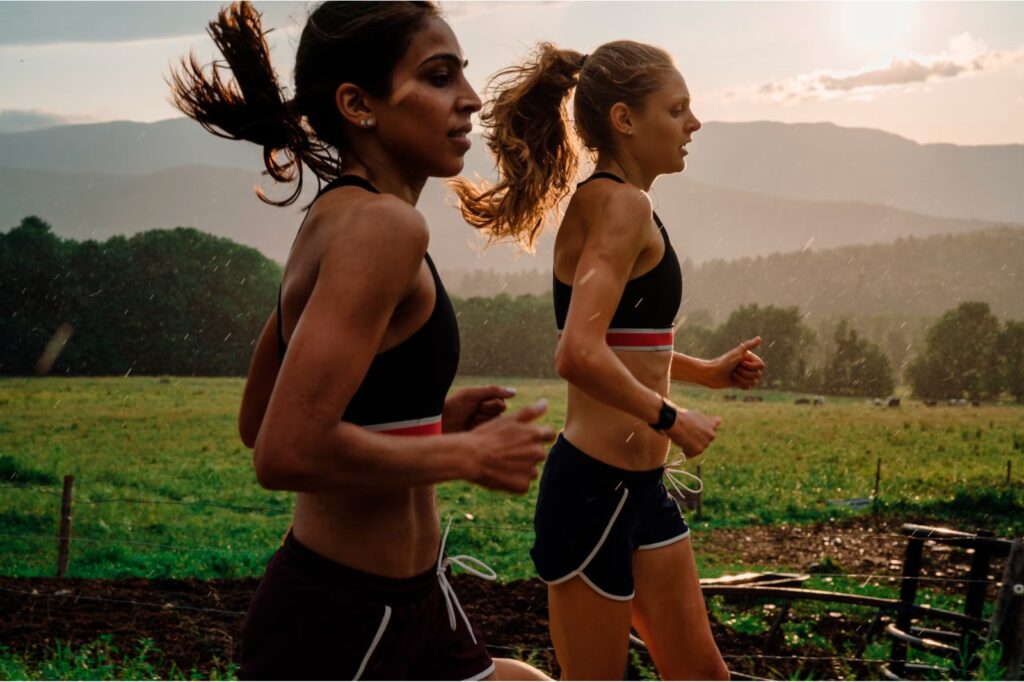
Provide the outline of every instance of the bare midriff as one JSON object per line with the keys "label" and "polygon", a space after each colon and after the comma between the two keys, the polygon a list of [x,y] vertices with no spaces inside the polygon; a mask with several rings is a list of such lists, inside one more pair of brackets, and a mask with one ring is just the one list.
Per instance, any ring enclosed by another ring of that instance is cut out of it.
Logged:
{"label": "bare midriff", "polygon": [[436,507],[435,486],[426,485],[383,492],[349,493],[342,495],[298,493],[293,518],[293,534],[305,546],[330,560],[364,572],[391,578],[406,578],[420,574],[436,566],[440,541],[439,521]]}
{"label": "bare midriff", "polygon": [[[595,459],[622,469],[636,471],[653,469],[663,465],[671,443],[669,439],[651,428],[648,423],[632,415],[593,398],[569,383],[564,435],[572,444]],[[672,360],[672,351],[613,351],[639,382],[659,395],[667,395],[670,383],[669,372]],[[656,403],[652,394],[651,403]]]}

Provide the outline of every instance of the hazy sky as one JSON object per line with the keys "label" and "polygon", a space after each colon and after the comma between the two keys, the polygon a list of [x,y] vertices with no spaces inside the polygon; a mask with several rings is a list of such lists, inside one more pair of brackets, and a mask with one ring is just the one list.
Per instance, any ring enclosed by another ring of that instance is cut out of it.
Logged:
{"label": "hazy sky", "polygon": [[[491,73],[521,58],[539,39],[588,52],[607,40],[629,38],[657,44],[673,52],[694,96],[694,110],[705,120],[831,121],[839,125],[878,128],[918,141],[964,144],[1024,143],[1024,2],[707,3],[703,2],[447,2],[442,4],[470,62],[470,80],[481,89]],[[152,121],[178,116],[168,103],[164,79],[176,58],[193,48],[204,63],[216,57],[213,44],[203,31],[221,3],[193,2],[40,3],[0,2],[0,133],[63,123],[117,120]],[[295,46],[309,3],[255,3],[264,14],[264,26],[276,28],[271,38],[275,66],[289,84]]]}

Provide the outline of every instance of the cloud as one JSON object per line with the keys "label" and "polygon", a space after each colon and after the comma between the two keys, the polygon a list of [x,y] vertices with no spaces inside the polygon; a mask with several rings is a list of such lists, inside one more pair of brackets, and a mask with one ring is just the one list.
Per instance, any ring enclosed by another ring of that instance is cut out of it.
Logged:
{"label": "cloud", "polygon": [[[0,2],[0,46],[20,47],[61,46],[100,43],[127,43],[164,39],[186,38],[203,32],[208,22],[215,18],[219,10],[226,2]],[[295,18],[304,24],[308,3],[277,3],[257,2],[256,7],[264,16],[264,27],[286,27]]]}
{"label": "cloud", "polygon": [[803,101],[841,98],[860,99],[869,98],[876,93],[909,85],[950,79],[973,74],[998,72],[1024,63],[1024,47],[1014,50],[991,50],[982,42],[965,33],[950,39],[948,50],[936,55],[919,55],[892,59],[887,66],[850,71],[820,70],[744,89],[735,89],[727,93],[728,97],[789,104],[795,104]]}
{"label": "cloud", "polygon": [[38,110],[24,110],[9,109],[0,111],[0,133],[8,133],[23,132],[64,125],[88,122],[86,118],[78,116],[69,116]]}

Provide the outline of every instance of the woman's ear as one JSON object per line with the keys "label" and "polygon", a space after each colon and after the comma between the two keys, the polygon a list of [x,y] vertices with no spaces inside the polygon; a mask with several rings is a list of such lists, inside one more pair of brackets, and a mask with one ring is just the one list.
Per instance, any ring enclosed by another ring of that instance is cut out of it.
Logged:
{"label": "woman's ear", "polygon": [[628,105],[623,102],[617,102],[611,108],[609,114],[612,129],[624,135],[633,135],[633,123],[630,109]]}
{"label": "woman's ear", "polygon": [[335,101],[338,111],[349,123],[359,128],[370,128],[376,125],[376,120],[365,92],[357,86],[351,83],[342,83],[335,91]]}

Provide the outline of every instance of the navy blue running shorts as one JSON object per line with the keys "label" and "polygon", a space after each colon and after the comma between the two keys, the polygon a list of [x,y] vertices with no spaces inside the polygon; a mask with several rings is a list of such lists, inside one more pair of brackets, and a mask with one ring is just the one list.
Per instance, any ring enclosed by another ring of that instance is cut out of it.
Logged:
{"label": "navy blue running shorts", "polygon": [[530,553],[539,575],[547,584],[557,584],[578,576],[599,594],[618,601],[631,600],[635,594],[632,567],[633,551],[662,547],[687,538],[690,532],[678,505],[668,494],[662,480],[664,467],[643,471],[628,471],[610,465],[589,456],[560,435],[551,449],[542,473],[534,521],[536,539]]}
{"label": "navy blue running shorts", "polygon": [[407,579],[393,579],[370,574],[333,562],[303,545],[289,532],[282,547],[272,556],[249,609],[242,631],[240,679],[321,679],[448,680],[481,679],[495,670],[479,630],[457,615],[455,629],[451,628],[449,614],[436,569]]}

